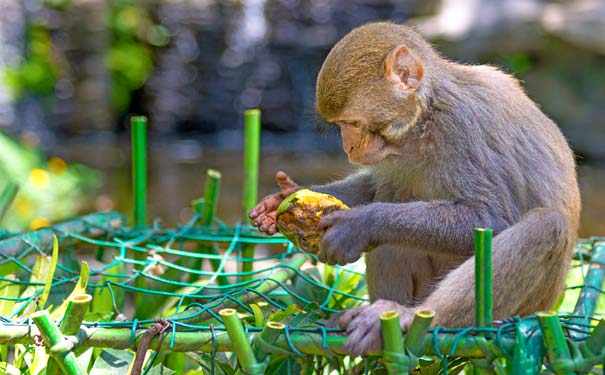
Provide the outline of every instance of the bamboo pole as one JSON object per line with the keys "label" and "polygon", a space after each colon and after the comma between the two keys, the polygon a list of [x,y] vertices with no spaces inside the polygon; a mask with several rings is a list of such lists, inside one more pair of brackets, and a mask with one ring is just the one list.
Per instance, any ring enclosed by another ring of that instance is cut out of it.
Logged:
{"label": "bamboo pole", "polygon": [[12,203],[19,189],[18,185],[12,181],[9,181],[5,187],[0,195],[0,219],[1,221],[8,209]]}
{"label": "bamboo pole", "polygon": [[[222,175],[219,171],[209,168],[206,172],[206,176],[204,188],[204,192],[203,205],[198,201],[194,201],[194,209],[201,214],[200,224],[204,226],[208,226],[212,225],[215,216],[217,203],[219,194]],[[219,255],[215,244],[200,243],[197,248],[197,253]],[[220,265],[220,259],[211,259],[210,261],[214,272],[218,272]],[[196,258],[192,266],[193,269],[197,270],[201,269],[203,259]],[[218,285],[228,285],[228,279],[224,276],[219,276],[216,278]],[[194,282],[198,279],[198,275],[194,273],[190,273],[189,278],[190,283]]]}
{"label": "bamboo pole", "polygon": [[492,323],[492,229],[475,228],[475,290],[476,310],[475,323],[477,327],[491,327]]}
{"label": "bamboo pole", "polygon": [[[557,314],[554,312],[547,311],[549,312],[540,312],[536,313],[541,331],[542,331],[544,343],[547,351],[547,356],[550,363],[563,360],[572,361],[570,350],[565,339],[564,333]],[[572,375],[575,373],[571,371],[558,371],[554,369],[556,374],[567,375]]]}
{"label": "bamboo pole", "polygon": [[65,335],[76,335],[80,330],[82,321],[87,313],[92,297],[90,294],[76,294],[69,299],[68,304],[61,322],[60,327],[61,332]]}
{"label": "bamboo pole", "polygon": [[143,116],[131,116],[132,168],[133,198],[133,216],[135,226],[142,227],[146,225],[147,177],[147,119]]}
{"label": "bamboo pole", "polygon": [[[268,345],[275,345],[275,344],[282,333],[285,331],[286,326],[284,323],[268,321],[259,336],[264,343]],[[260,362],[264,362],[265,360],[270,354],[263,350],[265,348],[259,348],[256,352],[256,356]]]}
{"label": "bamboo pole", "polygon": [[400,323],[400,316],[395,310],[389,310],[380,315],[381,328],[383,340],[384,352],[390,354],[389,356],[385,356],[385,365],[389,374],[409,374],[407,361],[403,356],[405,355],[403,335]]}
{"label": "bamboo pole", "polygon": [[[80,331],[81,324],[88,310],[88,308],[92,299],[92,296],[88,294],[77,294],[70,297],[69,301],[59,327],[62,334],[66,336],[75,335]],[[52,357],[48,362],[46,371],[46,375],[58,375],[61,373],[59,363]]]}
{"label": "bamboo pole", "polygon": [[84,375],[85,373],[78,366],[75,354],[69,349],[60,347],[66,342],[65,338],[57,326],[52,320],[47,310],[43,310],[34,313],[30,316],[38,328],[42,337],[45,340],[48,351],[52,358],[56,360],[65,374],[72,375]]}
{"label": "bamboo pole", "polygon": [[244,329],[235,309],[227,308],[219,311],[219,314],[222,318],[234,351],[237,357],[238,363],[246,374],[257,374],[259,365],[255,356],[254,355],[248,336],[245,334]]}
{"label": "bamboo pole", "polygon": [[[151,340],[150,347],[177,352],[185,352],[198,351],[211,352],[215,350],[222,352],[232,352],[233,348],[228,335],[224,334],[214,334],[209,330],[193,332],[177,332],[172,347],[173,334],[168,331],[160,344],[158,336]],[[132,327],[118,328],[83,327],[79,335],[69,337],[77,347],[84,348],[93,347],[136,350],[146,329],[137,329],[133,334]],[[491,340],[479,342],[478,337],[470,336],[458,337],[454,334],[440,334],[437,342],[439,353],[446,353],[460,357],[475,358],[484,358],[486,350],[497,356],[504,356],[504,352],[511,353],[514,347],[516,340],[506,337],[502,337],[499,344]],[[289,335],[290,343],[303,353],[311,355],[331,356],[347,354],[341,348],[348,336],[327,335],[325,341],[320,333],[292,330]],[[5,325],[0,331],[0,345],[33,344],[36,332],[26,325],[17,325],[13,326]],[[428,334],[424,339],[422,352],[428,356],[436,355],[432,334]],[[283,334],[275,341],[275,346],[284,350],[291,350],[290,345]],[[383,355],[379,350],[367,354],[375,356]],[[213,337],[217,338],[213,345]],[[131,340],[134,333],[135,341]]]}
{"label": "bamboo pole", "polygon": [[435,312],[429,309],[416,311],[412,323],[406,333],[404,341],[404,346],[416,356],[420,356],[423,354],[421,351],[424,340],[430,325],[435,315]]}
{"label": "bamboo pole", "polygon": [[[248,212],[256,205],[258,197],[258,180],[259,166],[260,144],[261,120],[261,112],[257,109],[250,109],[245,111],[244,116],[245,136],[244,159],[244,181],[242,203],[242,223],[249,223]],[[255,244],[245,244],[242,249],[242,256],[250,260],[242,262],[242,272],[250,272],[254,269],[252,259],[254,258],[255,248]],[[252,279],[252,275],[242,275],[241,279],[244,281]]]}
{"label": "bamboo pole", "polygon": [[601,295],[601,291],[605,277],[605,242],[599,241],[594,244],[593,251],[589,267],[584,280],[584,287],[581,291],[574,310],[574,315],[581,315],[586,318],[575,318],[571,321],[582,323],[587,323],[588,319],[587,318],[593,315],[596,308],[597,302]]}

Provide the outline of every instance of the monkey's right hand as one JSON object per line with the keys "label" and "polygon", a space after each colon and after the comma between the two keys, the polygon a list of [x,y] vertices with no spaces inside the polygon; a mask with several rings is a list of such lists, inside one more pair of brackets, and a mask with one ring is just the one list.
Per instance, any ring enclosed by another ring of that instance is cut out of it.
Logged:
{"label": "monkey's right hand", "polygon": [[271,235],[277,232],[276,224],[277,208],[283,200],[293,193],[301,189],[302,188],[289,178],[287,174],[279,170],[276,174],[276,181],[281,191],[266,197],[262,200],[249,212],[249,216],[252,220],[252,224],[257,227],[261,231]]}

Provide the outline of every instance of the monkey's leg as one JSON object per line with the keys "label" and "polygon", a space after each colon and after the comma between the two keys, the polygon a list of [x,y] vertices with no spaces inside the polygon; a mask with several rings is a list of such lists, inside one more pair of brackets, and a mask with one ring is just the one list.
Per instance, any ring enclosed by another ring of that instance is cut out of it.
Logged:
{"label": "monkey's leg", "polygon": [[[554,209],[534,209],[528,213],[516,224],[497,235],[493,241],[493,319],[504,319],[516,314],[525,315],[552,307],[563,289],[565,277],[568,270],[573,247],[574,235],[570,232],[566,218]],[[448,274],[438,285],[434,292],[422,303],[423,307],[432,308],[436,313],[433,324],[451,327],[469,326],[474,324],[475,300],[475,260],[473,256]]]}
{"label": "monkey's leg", "polygon": [[[563,288],[565,275],[568,269],[573,241],[573,237],[564,216],[554,209],[535,209],[526,214],[518,223],[502,232],[493,239],[493,287],[494,319],[501,319],[517,314],[528,314],[551,307]],[[405,307],[391,301],[379,300],[369,305],[343,314],[339,323],[346,328],[349,338],[344,345],[344,349],[355,355],[376,350],[381,346],[379,315],[386,310],[394,309],[400,313],[402,329],[407,329],[412,319],[413,311],[422,308],[434,309],[436,313],[433,324],[454,327],[470,326],[474,325],[475,302],[474,298],[475,284],[475,273],[474,256],[449,273],[422,304],[414,308]]]}

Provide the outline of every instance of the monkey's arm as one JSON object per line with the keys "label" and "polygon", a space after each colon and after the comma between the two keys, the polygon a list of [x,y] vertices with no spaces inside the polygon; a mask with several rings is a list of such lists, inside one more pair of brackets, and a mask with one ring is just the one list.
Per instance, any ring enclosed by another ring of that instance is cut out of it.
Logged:
{"label": "monkey's arm", "polygon": [[319,192],[333,195],[341,200],[350,207],[354,207],[372,202],[374,198],[376,190],[374,178],[369,170],[363,169],[361,170],[346,177],[346,178],[322,185],[311,186],[309,189]]}
{"label": "monkey's arm", "polygon": [[374,203],[352,209],[353,210],[332,213],[321,220],[321,225],[329,230],[324,235],[318,258],[332,264],[344,264],[357,260],[363,252],[384,243],[400,244],[424,250],[428,252],[467,256],[473,253],[473,227],[490,227],[497,233],[510,225],[499,215],[493,212],[485,205],[439,200],[441,201],[421,201],[405,203]]}

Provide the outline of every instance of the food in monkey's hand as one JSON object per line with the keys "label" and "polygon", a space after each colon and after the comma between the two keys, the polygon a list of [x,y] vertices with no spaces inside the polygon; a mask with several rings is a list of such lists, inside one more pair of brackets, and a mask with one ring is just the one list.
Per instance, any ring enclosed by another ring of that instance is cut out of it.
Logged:
{"label": "food in monkey's hand", "polygon": [[308,252],[317,253],[320,243],[325,231],[319,225],[321,218],[332,212],[340,210],[349,210],[348,206],[334,196],[316,192],[306,189],[301,189],[290,195],[282,201],[277,210],[277,214],[276,227],[281,233],[298,247]]}

